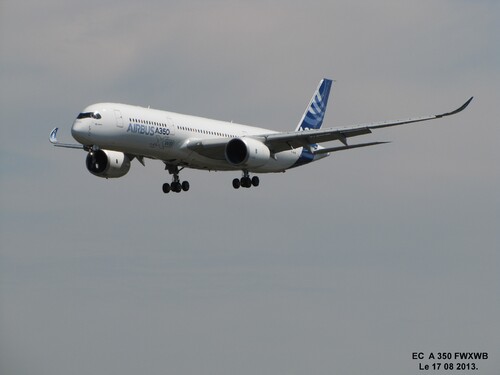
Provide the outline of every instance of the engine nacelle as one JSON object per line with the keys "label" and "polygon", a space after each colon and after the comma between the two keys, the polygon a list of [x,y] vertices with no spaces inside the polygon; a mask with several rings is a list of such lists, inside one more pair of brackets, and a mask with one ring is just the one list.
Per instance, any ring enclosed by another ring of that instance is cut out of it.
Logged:
{"label": "engine nacelle", "polygon": [[96,176],[106,178],[116,178],[121,177],[128,173],[130,166],[130,160],[128,156],[121,152],[105,150],[98,150],[96,151],[90,151],[86,159],[86,165],[89,172]]}
{"label": "engine nacelle", "polygon": [[262,166],[268,162],[270,158],[270,149],[264,144],[257,140],[249,138],[234,138],[229,141],[225,149],[225,157],[228,162],[234,166],[249,167],[257,167]]}

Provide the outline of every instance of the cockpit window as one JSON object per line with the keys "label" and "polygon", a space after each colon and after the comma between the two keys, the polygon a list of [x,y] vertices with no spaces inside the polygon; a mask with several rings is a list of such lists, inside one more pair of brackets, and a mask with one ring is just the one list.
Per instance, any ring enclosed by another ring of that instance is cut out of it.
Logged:
{"label": "cockpit window", "polygon": [[92,115],[92,113],[91,112],[87,112],[85,113],[81,113],[77,116],[77,120],[78,119],[90,118]]}
{"label": "cockpit window", "polygon": [[101,119],[101,115],[97,112],[82,112],[84,113],[80,113],[77,117],[77,119],[92,118],[97,119]]}

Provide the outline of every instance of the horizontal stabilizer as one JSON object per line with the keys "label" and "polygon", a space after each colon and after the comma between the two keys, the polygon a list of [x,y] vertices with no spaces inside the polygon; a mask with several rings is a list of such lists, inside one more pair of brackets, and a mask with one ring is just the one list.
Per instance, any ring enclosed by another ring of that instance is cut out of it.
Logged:
{"label": "horizontal stabilizer", "polygon": [[333,152],[341,151],[351,149],[364,147],[382,144],[391,143],[389,142],[371,142],[367,143],[364,143],[352,145],[341,146],[328,148],[320,149],[314,151],[313,154],[323,154]]}

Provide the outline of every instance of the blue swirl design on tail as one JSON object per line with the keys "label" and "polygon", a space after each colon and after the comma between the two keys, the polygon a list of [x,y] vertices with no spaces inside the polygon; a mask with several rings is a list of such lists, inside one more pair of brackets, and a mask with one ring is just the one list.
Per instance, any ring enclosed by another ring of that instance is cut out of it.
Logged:
{"label": "blue swirl design on tail", "polygon": [[[326,79],[321,80],[321,81],[300,121],[296,131],[301,131],[309,129],[317,129],[321,128],[325,114],[331,87],[332,85],[332,80]],[[299,167],[299,166],[307,164],[313,161],[317,158],[308,148],[304,147],[298,159],[291,168]],[[312,143],[311,147],[314,148],[318,145]]]}
{"label": "blue swirl design on tail", "polygon": [[296,130],[317,129],[321,128],[325,114],[331,87],[332,85],[332,80],[327,79],[323,79],[320,83],[318,88],[312,98],[310,103],[303,116]]}

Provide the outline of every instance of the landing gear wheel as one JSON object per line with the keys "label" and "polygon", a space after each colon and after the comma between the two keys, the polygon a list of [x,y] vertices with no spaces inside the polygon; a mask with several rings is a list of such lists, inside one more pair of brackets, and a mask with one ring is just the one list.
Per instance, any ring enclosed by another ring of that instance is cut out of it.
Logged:
{"label": "landing gear wheel", "polygon": [[234,180],[233,178],[232,186],[233,184],[233,188],[237,189],[241,186],[240,179],[236,178]]}
{"label": "landing gear wheel", "polygon": [[171,189],[170,184],[168,183],[164,183],[162,187],[163,192],[165,193],[169,193]]}
{"label": "landing gear wheel", "polygon": [[176,181],[174,182],[172,182],[172,190],[176,192],[177,193],[181,192],[182,188],[182,186],[180,182]]}
{"label": "landing gear wheel", "polygon": [[260,186],[259,185],[260,182],[259,177],[255,176],[253,178],[252,176],[251,183],[254,187]]}
{"label": "landing gear wheel", "polygon": [[241,186],[247,188],[251,187],[251,180],[250,178],[245,176],[241,178]]}
{"label": "landing gear wheel", "polygon": [[190,186],[188,181],[183,181],[185,182],[182,182],[181,186],[183,191],[185,191],[185,192],[189,190]]}

